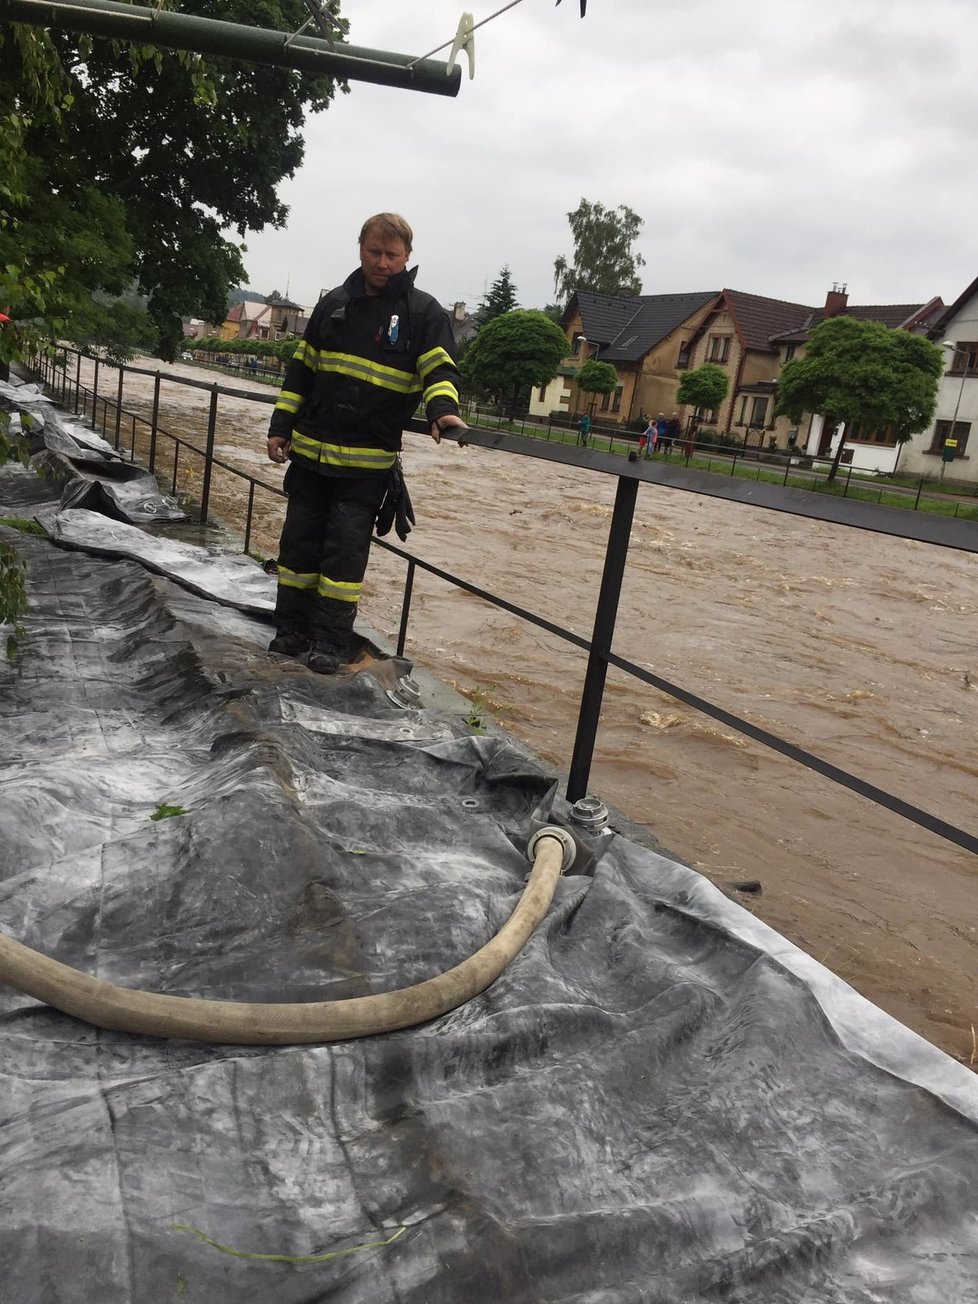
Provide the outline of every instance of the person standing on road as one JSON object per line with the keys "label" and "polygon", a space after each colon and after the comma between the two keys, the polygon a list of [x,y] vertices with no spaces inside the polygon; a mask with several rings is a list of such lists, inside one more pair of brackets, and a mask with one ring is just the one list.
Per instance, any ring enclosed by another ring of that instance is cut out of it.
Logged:
{"label": "person standing on road", "polygon": [[659,413],[656,422],[656,448],[665,450],[666,446],[667,432],[667,419],[663,413]]}
{"label": "person standing on road", "polygon": [[665,454],[670,453],[672,449],[680,440],[682,431],[681,424],[678,414],[674,412],[667,422],[665,436],[665,446],[664,450]]}
{"label": "person standing on road", "polygon": [[297,658],[308,651],[308,667],[321,674],[334,674],[351,654],[352,634],[376,518],[386,495],[405,495],[399,464],[403,428],[423,400],[431,437],[438,443],[446,430],[467,428],[458,411],[459,387],[454,338],[448,312],[431,296],[414,287],[417,268],[407,269],[414,234],[403,216],[379,212],[364,223],[359,236],[360,265],[343,284],[320,298],[287,370],[269,425],[266,454],[274,463],[290,462],[283,484],[289,501],[280,542],[274,636],[268,650]]}
{"label": "person standing on road", "polygon": [[640,440],[640,451],[643,451],[646,459],[655,453],[657,440],[657,428],[654,420],[650,415],[647,426]]}

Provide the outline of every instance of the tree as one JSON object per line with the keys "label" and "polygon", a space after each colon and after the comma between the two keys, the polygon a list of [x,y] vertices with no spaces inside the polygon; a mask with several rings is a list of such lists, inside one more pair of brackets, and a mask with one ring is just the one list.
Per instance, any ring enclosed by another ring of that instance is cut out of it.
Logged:
{"label": "tree", "polygon": [[539,310],[517,309],[495,318],[479,330],[460,364],[463,377],[475,390],[515,402],[525,395],[531,386],[545,386],[557,373],[558,366],[568,349],[567,339],[560,327]]}
{"label": "tree", "polygon": [[[327,108],[336,88],[333,79],[225,59],[140,48],[54,29],[49,33],[7,24],[0,33],[0,135],[16,134],[0,151],[0,165],[15,154],[14,185],[5,171],[0,191],[0,267],[13,266],[19,318],[44,315],[52,322],[70,319],[95,289],[118,295],[134,280],[148,299],[148,310],[159,332],[161,357],[172,358],[182,337],[180,317],[191,315],[223,320],[228,287],[243,282],[242,245],[224,235],[230,229],[242,240],[247,231],[283,225],[288,211],[275,194],[279,181],[294,174],[304,154],[300,132],[306,112]],[[302,0],[185,0],[187,9],[216,18],[294,31],[309,17]]]}
{"label": "tree", "polygon": [[681,404],[693,406],[696,419],[702,410],[715,411],[726,397],[729,387],[729,376],[723,368],[713,363],[705,363],[698,368],[684,373],[677,390],[677,401]]}
{"label": "tree", "polygon": [[510,269],[505,265],[485,296],[475,315],[476,322],[479,327],[519,306],[516,296],[516,288],[512,283]]}
{"label": "tree", "polygon": [[577,372],[576,378],[579,390],[592,396],[596,394],[605,395],[611,394],[617,385],[618,377],[616,369],[611,364],[588,358],[582,365]]}
{"label": "tree", "polygon": [[[940,348],[924,338],[888,328],[881,323],[839,316],[824,320],[812,331],[804,356],[786,362],[778,382],[777,414],[787,414],[792,421],[800,422],[805,412],[821,413],[830,430],[842,423],[873,433],[890,428],[899,444],[930,424],[935,409],[938,384],[944,369],[944,354]],[[845,440],[840,438],[827,479],[835,479]]]}
{"label": "tree", "polygon": [[81,349],[102,354],[113,361],[124,362],[132,359],[137,351],[150,352],[158,345],[158,332],[143,303],[132,293],[112,299],[97,292],[72,315],[72,339]]}
{"label": "tree", "polygon": [[554,262],[555,298],[565,303],[577,289],[612,296],[641,294],[640,268],[646,264],[644,258],[632,250],[644,220],[624,204],[607,210],[598,202],[592,203],[582,198],[577,209],[567,214],[574,242],[574,263],[571,267],[561,255]]}

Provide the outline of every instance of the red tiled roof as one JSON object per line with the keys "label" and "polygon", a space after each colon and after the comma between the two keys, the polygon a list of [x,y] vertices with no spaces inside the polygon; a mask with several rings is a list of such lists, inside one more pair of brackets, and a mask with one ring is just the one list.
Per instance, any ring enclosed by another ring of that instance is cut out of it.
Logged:
{"label": "red tiled roof", "polygon": [[805,328],[812,320],[818,310],[805,305],[772,299],[761,296],[725,289],[723,293],[733,316],[745,346],[752,349],[772,350],[771,340],[772,336]]}

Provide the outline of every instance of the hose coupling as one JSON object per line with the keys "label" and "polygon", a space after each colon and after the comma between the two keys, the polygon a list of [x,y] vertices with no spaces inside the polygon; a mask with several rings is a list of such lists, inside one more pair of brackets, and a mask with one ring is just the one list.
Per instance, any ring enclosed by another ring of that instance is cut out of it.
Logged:
{"label": "hose coupling", "polygon": [[573,804],[570,811],[570,819],[582,828],[592,833],[597,833],[603,830],[609,821],[609,813],[605,804],[598,798],[591,796],[585,796]]}
{"label": "hose coupling", "polygon": [[566,872],[573,864],[577,855],[577,846],[571,834],[557,826],[546,826],[535,831],[528,840],[527,849],[527,859],[534,862],[539,840],[546,837],[553,838],[560,842],[563,850],[561,872]]}

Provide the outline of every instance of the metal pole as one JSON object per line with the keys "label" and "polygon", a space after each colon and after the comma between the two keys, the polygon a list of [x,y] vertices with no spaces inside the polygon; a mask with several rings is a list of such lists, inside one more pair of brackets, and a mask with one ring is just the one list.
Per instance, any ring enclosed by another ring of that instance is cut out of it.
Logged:
{"label": "metal pole", "polygon": [[76,413],[79,411],[80,393],[81,357],[81,350],[76,350],[76,365],[75,392],[73,408]]}
{"label": "metal pole", "polygon": [[[954,412],[951,423],[949,438],[956,439],[956,427],[962,396],[963,398],[964,387],[968,374],[968,362],[966,361],[963,371]],[[940,480],[943,484],[946,463],[945,462],[942,447],[942,455],[940,476]],[[965,351],[954,349],[955,354]]]}
{"label": "metal pole", "polygon": [[403,596],[397,646],[397,653],[399,657],[403,656],[405,644],[416,566],[415,562],[412,557],[408,562],[408,567]]}
{"label": "metal pole", "polygon": [[250,546],[251,532],[253,517],[253,510],[255,494],[255,481],[250,479],[249,488],[249,493],[245,527],[244,542],[243,550],[246,555],[250,552]]}
{"label": "metal pole", "polygon": [[639,482],[635,477],[619,477],[618,485],[591,641],[591,646],[578,717],[577,731],[567,786],[567,800],[573,803],[586,796],[607,672],[607,655],[611,649]]}
{"label": "metal pole", "polygon": [[150,443],[149,454],[149,471],[155,474],[155,463],[158,427],[160,396],[161,376],[158,370],[155,377],[151,421]]}
{"label": "metal pole", "polygon": [[4,21],[29,23],[98,35],[146,46],[184,50],[288,68],[338,79],[363,81],[451,97],[459,95],[461,69],[441,61],[349,45],[338,38],[333,41],[181,13],[108,0],[3,0]]}
{"label": "metal pole", "polygon": [[119,370],[116,404],[116,412],[114,446],[117,451],[119,451],[121,435],[121,423],[122,407],[124,384],[124,368],[120,363]]}
{"label": "metal pole", "polygon": [[97,355],[94,360],[93,384],[92,397],[92,421],[93,429],[96,425],[96,415],[98,396],[98,387],[100,360]]}
{"label": "metal pole", "polygon": [[208,510],[216,426],[218,399],[217,386],[215,383],[211,394],[205,455],[205,461],[201,499],[200,524],[206,524]]}

